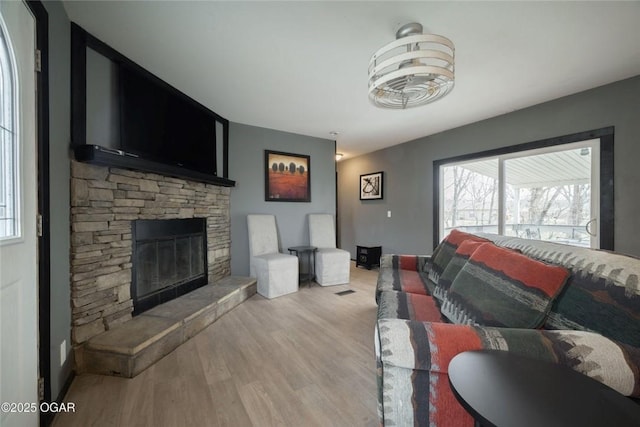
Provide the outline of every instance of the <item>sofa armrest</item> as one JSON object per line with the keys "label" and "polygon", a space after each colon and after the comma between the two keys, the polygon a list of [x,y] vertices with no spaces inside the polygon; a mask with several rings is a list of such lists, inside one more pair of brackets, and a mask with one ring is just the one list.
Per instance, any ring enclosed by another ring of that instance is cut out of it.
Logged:
{"label": "sofa armrest", "polygon": [[440,363],[433,357],[439,355],[439,349],[434,346],[430,338],[431,331],[441,325],[450,330],[453,343],[463,351],[477,349],[476,346],[467,346],[464,337],[472,331],[471,326],[444,324],[394,319],[381,319],[376,323],[375,344],[378,385],[378,409],[381,425],[416,426],[438,425],[464,427],[472,427],[474,423],[472,418],[458,402],[450,388],[447,374],[438,372]]}
{"label": "sofa armrest", "polygon": [[415,370],[427,370],[433,373],[447,374],[450,361],[456,355],[465,351],[482,350],[496,350],[507,351],[523,356],[565,365],[606,385],[627,396],[640,397],[640,349],[616,342],[596,333],[570,330],[541,330],[479,327],[475,326],[411,321],[396,319],[380,319],[376,329],[376,356],[381,366],[392,366]]}
{"label": "sofa armrest", "polygon": [[414,271],[427,272],[431,257],[430,255],[416,255],[394,254],[383,254],[380,259],[380,268],[391,268]]}

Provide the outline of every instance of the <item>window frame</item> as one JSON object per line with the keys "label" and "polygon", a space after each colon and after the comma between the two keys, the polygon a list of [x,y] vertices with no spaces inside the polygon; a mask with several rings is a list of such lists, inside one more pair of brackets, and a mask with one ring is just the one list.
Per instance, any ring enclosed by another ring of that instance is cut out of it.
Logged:
{"label": "window frame", "polygon": [[497,157],[550,147],[555,147],[559,148],[563,145],[594,139],[600,139],[599,174],[600,191],[598,195],[600,203],[599,222],[599,241],[600,249],[614,250],[614,127],[606,127],[599,129],[536,141],[495,149],[442,159],[433,161],[433,187],[434,191],[433,206],[433,248],[437,247],[440,241],[441,182],[440,169],[443,166],[487,158]]}
{"label": "window frame", "polygon": [[[9,212],[4,219],[13,219],[11,227],[12,231],[9,235],[0,234],[0,245],[9,244],[22,241],[23,232],[22,231],[20,187],[21,181],[21,151],[19,141],[18,113],[19,109],[16,84],[17,80],[15,57],[11,48],[11,43],[7,36],[7,32],[4,22],[0,22],[2,34],[0,40],[0,63],[2,61],[0,82],[2,89],[0,103],[4,106],[2,114],[5,115],[4,119],[10,123],[10,127],[1,127],[0,132],[8,132],[12,140],[8,149],[4,146],[4,142],[0,142],[0,151],[8,150],[6,158],[0,153],[1,173],[6,173],[9,179],[3,181],[4,188],[0,189],[0,195],[4,194],[7,199],[6,208]],[[10,163],[10,167],[5,167],[5,162]]]}

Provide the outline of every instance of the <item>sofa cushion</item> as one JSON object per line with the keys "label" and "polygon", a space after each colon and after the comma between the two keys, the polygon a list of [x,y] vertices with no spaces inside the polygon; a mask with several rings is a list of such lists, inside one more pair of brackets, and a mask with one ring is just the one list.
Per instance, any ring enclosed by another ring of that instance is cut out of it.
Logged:
{"label": "sofa cushion", "polygon": [[441,302],[445,300],[452,283],[468,260],[478,247],[485,244],[492,244],[490,243],[468,239],[464,241],[459,245],[450,261],[440,276],[437,284],[432,295]]}
{"label": "sofa cushion", "polygon": [[[624,282],[617,277],[613,278],[623,269],[611,268],[615,264],[606,264],[607,260],[600,260],[600,264],[590,267],[597,272],[580,269],[576,269],[567,282],[566,286],[554,303],[543,327],[545,329],[574,329],[598,332],[612,339],[623,342],[633,346],[640,346],[640,292],[638,276],[634,274],[629,275],[624,287],[616,283]],[[609,268],[612,274],[608,277],[603,277],[606,273],[599,267],[604,265]]]}
{"label": "sofa cushion", "polygon": [[391,291],[383,291],[380,295],[379,299],[378,314],[378,319],[399,319],[423,321],[434,322],[441,322],[443,319],[436,301],[433,297],[425,295]]}
{"label": "sofa cushion", "polygon": [[429,279],[435,284],[437,284],[440,276],[448,265],[460,244],[466,240],[470,240],[478,242],[490,242],[490,240],[467,233],[454,229],[453,228],[448,236],[444,238],[442,242],[437,246],[431,258],[431,264],[429,270]]}
{"label": "sofa cushion", "polygon": [[431,295],[431,291],[436,285],[431,284],[425,272],[419,270],[406,268],[412,265],[409,261],[412,257],[395,256],[392,267],[381,266],[378,277],[377,288],[378,293],[384,291],[397,291],[427,295]]}
{"label": "sofa cushion", "polygon": [[640,259],[619,253],[571,246],[556,243],[485,234],[484,236],[501,246],[519,250],[525,255],[539,260],[568,268],[572,272],[566,285],[554,303],[543,327],[547,329],[564,329],[594,331],[613,339],[640,348]]}
{"label": "sofa cushion", "polygon": [[493,245],[482,245],[474,252],[453,281],[447,297],[442,306],[442,313],[454,323],[520,328],[536,328],[542,325],[553,301],[562,289],[569,275],[568,270],[562,267],[549,265],[510,250]]}

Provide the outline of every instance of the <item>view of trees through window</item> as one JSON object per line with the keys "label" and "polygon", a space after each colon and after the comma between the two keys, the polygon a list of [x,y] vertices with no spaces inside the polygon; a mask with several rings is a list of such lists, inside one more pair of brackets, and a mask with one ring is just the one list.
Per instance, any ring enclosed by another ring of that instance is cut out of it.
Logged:
{"label": "view of trees through window", "polygon": [[[498,179],[478,173],[461,166],[444,167],[444,223],[445,235],[453,228],[464,228],[481,231],[498,233]],[[497,175],[497,160],[496,169]]]}
{"label": "view of trees through window", "polygon": [[[587,143],[576,148],[552,151],[544,150],[442,166],[441,174],[441,228],[446,236],[454,228],[472,232],[488,232],[520,237],[562,242],[587,247],[591,244],[592,198],[592,172],[593,148]],[[499,179],[502,175],[505,185],[501,192]],[[504,224],[500,224],[500,208],[504,212],[502,219]]]}

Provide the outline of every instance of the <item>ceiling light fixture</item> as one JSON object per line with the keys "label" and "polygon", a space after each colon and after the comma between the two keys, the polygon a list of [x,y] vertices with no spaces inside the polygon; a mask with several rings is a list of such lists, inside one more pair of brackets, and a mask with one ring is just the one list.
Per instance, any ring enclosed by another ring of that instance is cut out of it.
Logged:
{"label": "ceiling light fixture", "polygon": [[335,160],[337,161],[341,160],[341,159],[343,156],[343,154],[341,153],[336,153],[335,156]]}
{"label": "ceiling light fixture", "polygon": [[369,98],[373,104],[381,108],[402,109],[419,106],[435,101],[449,93],[454,85],[454,44],[446,37],[430,34],[422,34],[423,28],[420,23],[409,23],[401,27],[396,34],[396,40],[383,47],[372,55],[369,65]]}

